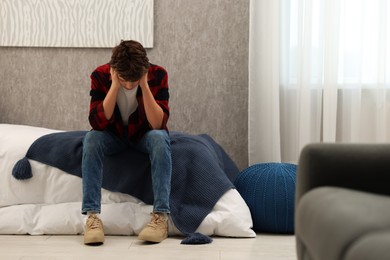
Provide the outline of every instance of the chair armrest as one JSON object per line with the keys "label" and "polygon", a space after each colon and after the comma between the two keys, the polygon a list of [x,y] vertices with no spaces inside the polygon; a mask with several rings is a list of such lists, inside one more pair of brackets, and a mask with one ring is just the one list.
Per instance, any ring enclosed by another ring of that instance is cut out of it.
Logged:
{"label": "chair armrest", "polygon": [[298,163],[297,174],[296,201],[297,206],[299,200],[305,193],[314,188],[321,186],[335,186],[376,193],[381,194],[390,195],[390,144],[374,144],[318,143],[316,144],[309,144],[302,149]]}

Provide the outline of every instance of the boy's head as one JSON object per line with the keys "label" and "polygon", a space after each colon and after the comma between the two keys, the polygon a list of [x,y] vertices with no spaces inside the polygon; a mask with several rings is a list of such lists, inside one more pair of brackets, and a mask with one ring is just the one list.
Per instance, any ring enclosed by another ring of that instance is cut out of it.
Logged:
{"label": "boy's head", "polygon": [[110,67],[114,69],[123,80],[133,82],[139,80],[148,70],[149,66],[149,60],[147,56],[146,51],[142,45],[138,42],[133,40],[125,41],[122,40],[120,44],[113,48],[112,53],[111,59],[109,63]]}

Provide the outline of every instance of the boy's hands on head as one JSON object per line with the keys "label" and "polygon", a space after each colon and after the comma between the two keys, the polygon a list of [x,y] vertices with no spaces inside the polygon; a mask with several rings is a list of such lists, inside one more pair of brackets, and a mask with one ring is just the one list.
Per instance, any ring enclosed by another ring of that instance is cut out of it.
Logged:
{"label": "boy's hands on head", "polygon": [[142,89],[146,87],[147,88],[149,87],[148,82],[148,72],[147,72],[141,77],[140,82],[140,86]]}
{"label": "boy's hands on head", "polygon": [[121,86],[121,84],[120,84],[117,72],[112,68],[110,68],[110,72],[112,81],[111,88],[118,88],[118,90]]}

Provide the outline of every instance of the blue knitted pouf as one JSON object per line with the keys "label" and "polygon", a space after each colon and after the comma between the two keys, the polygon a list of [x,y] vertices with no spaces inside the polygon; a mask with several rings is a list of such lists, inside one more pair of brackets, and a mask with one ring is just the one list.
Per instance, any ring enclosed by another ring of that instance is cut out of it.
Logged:
{"label": "blue knitted pouf", "polygon": [[253,223],[253,229],[258,232],[279,233],[294,233],[294,207],[295,193],[296,173],[297,165],[288,163],[262,163],[253,165],[242,171],[236,178],[234,183],[238,191],[246,202],[251,212]]}

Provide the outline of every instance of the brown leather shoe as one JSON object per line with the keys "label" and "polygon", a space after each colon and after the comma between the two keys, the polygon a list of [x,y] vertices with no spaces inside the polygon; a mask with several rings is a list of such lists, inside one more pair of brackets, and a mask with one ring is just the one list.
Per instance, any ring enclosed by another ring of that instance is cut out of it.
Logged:
{"label": "brown leather shoe", "polygon": [[150,242],[158,243],[162,241],[168,237],[168,221],[166,217],[165,217],[163,213],[151,213],[152,217],[151,221],[145,227],[138,235],[138,239]]}
{"label": "brown leather shoe", "polygon": [[84,237],[84,244],[89,245],[100,245],[104,243],[104,235],[103,224],[100,218],[95,214],[90,214],[92,215],[89,215],[87,220],[86,223]]}

